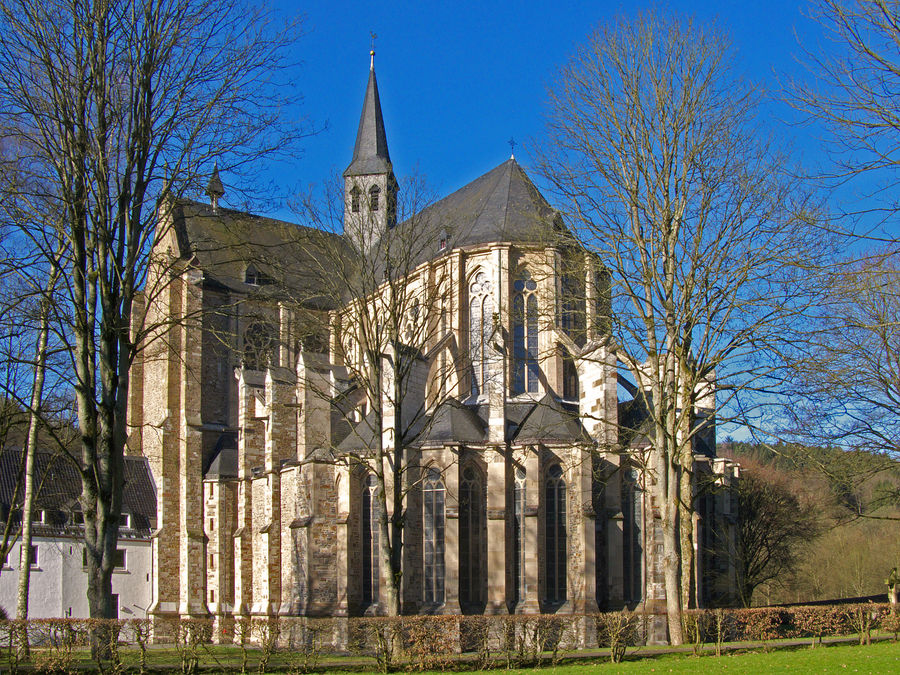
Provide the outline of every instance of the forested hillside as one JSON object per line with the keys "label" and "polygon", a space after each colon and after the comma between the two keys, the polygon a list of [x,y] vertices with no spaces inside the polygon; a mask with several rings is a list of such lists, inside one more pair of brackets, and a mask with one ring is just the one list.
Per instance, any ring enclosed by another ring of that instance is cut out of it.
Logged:
{"label": "forested hillside", "polygon": [[886,593],[885,581],[892,567],[900,566],[900,539],[897,535],[900,524],[900,463],[878,454],[846,451],[836,448],[801,449],[784,444],[767,445],[726,440],[718,444],[718,454],[734,458],[742,464],[742,475],[756,486],[761,484],[767,487],[761,494],[756,489],[755,499],[770,499],[785,492],[794,498],[785,497],[770,511],[783,519],[765,524],[768,532],[783,537],[788,551],[779,551],[789,559],[786,569],[770,580],[760,583],[752,594],[752,605],[806,602],[865,596]]}

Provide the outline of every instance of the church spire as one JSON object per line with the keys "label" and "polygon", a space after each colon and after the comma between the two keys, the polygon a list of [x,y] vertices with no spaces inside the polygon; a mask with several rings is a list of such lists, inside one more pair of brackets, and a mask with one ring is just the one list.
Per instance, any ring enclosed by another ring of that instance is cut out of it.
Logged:
{"label": "church spire", "polygon": [[392,169],[387,143],[374,67],[374,48],[370,53],[371,59],[369,75],[353,156],[351,163],[345,171],[344,176],[355,176],[391,173]]}

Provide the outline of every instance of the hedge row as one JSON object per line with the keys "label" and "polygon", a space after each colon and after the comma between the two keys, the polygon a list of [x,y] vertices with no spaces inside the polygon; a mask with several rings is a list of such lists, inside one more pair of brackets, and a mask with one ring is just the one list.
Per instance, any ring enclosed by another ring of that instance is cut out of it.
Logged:
{"label": "hedge row", "polygon": [[[155,664],[151,641],[164,641],[174,648],[178,662],[174,667],[184,673],[197,672],[201,666],[214,665],[221,670],[269,672],[270,668],[304,673],[318,669],[323,655],[339,653],[373,657],[381,671],[511,668],[555,663],[580,648],[608,647],[611,660],[620,661],[629,647],[644,643],[651,625],[664,622],[665,616],[623,611],[589,615],[431,616],[316,619],[299,617],[176,620],[152,625],[149,620],[46,619],[25,621],[0,621],[0,666],[14,673],[24,665],[43,672],[71,672],[84,665],[88,645],[98,672],[145,672]],[[717,654],[725,642],[767,643],[777,639],[812,639],[814,645],[826,637],[858,635],[860,644],[868,643],[876,629],[893,634],[895,641],[900,631],[900,612],[891,605],[868,604],[856,605],[745,609],[691,610],[684,613],[685,640],[699,652],[706,645],[714,645]],[[211,648],[214,643],[234,644],[239,648],[225,664],[221,653]],[[129,649],[128,663],[123,663],[123,648]]]}

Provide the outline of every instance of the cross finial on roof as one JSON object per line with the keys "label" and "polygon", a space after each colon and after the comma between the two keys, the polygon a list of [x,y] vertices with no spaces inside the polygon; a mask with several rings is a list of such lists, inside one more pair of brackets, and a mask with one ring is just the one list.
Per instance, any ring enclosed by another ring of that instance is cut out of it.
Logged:
{"label": "cross finial on roof", "polygon": [[374,69],[375,42],[378,35],[374,32],[370,32],[371,39],[370,62],[370,69]]}
{"label": "cross finial on roof", "polygon": [[511,154],[510,159],[515,159],[514,154],[514,149],[517,144],[517,142],[511,137],[507,142],[510,146],[511,150]]}

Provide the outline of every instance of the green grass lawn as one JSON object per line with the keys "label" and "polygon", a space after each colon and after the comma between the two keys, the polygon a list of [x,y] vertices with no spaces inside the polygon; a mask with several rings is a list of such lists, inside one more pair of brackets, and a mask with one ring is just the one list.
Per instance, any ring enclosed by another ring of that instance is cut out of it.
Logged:
{"label": "green grass lawn", "polygon": [[822,646],[812,649],[805,647],[775,651],[726,654],[720,657],[705,655],[701,657],[685,655],[644,656],[639,653],[626,656],[626,661],[620,664],[602,663],[580,663],[541,670],[548,675],[587,675],[594,672],[635,674],[654,673],[700,673],[704,675],[728,674],[807,673],[878,673],[900,673],[900,643],[881,642],[867,646],[849,645]]}
{"label": "green grass lawn", "polygon": [[[719,657],[710,652],[698,657],[690,654],[658,654],[659,648],[637,648],[630,650],[622,664],[612,664],[605,658],[573,660],[561,666],[506,671],[499,662],[493,673],[539,673],[543,675],[592,675],[596,673],[623,673],[627,675],[650,673],[688,673],[706,675],[727,674],[810,673],[900,673],[900,643],[882,641],[866,646],[847,644],[820,646],[813,649],[807,646],[780,649],[769,651],[746,651],[728,652]],[[240,668],[240,651],[233,646],[211,646],[200,651],[200,662],[207,672],[234,672]],[[326,656],[319,661],[319,672],[324,667],[327,674],[375,672],[374,660],[357,656],[341,657]],[[150,668],[179,672],[180,655],[172,648],[151,648],[147,654]],[[290,651],[273,654],[270,664],[272,672],[290,672],[300,665]],[[129,672],[136,672],[138,654],[131,650],[124,650],[121,657]],[[92,664],[87,653],[78,652],[73,666],[90,669]],[[258,652],[249,653],[249,672],[256,673]]]}

